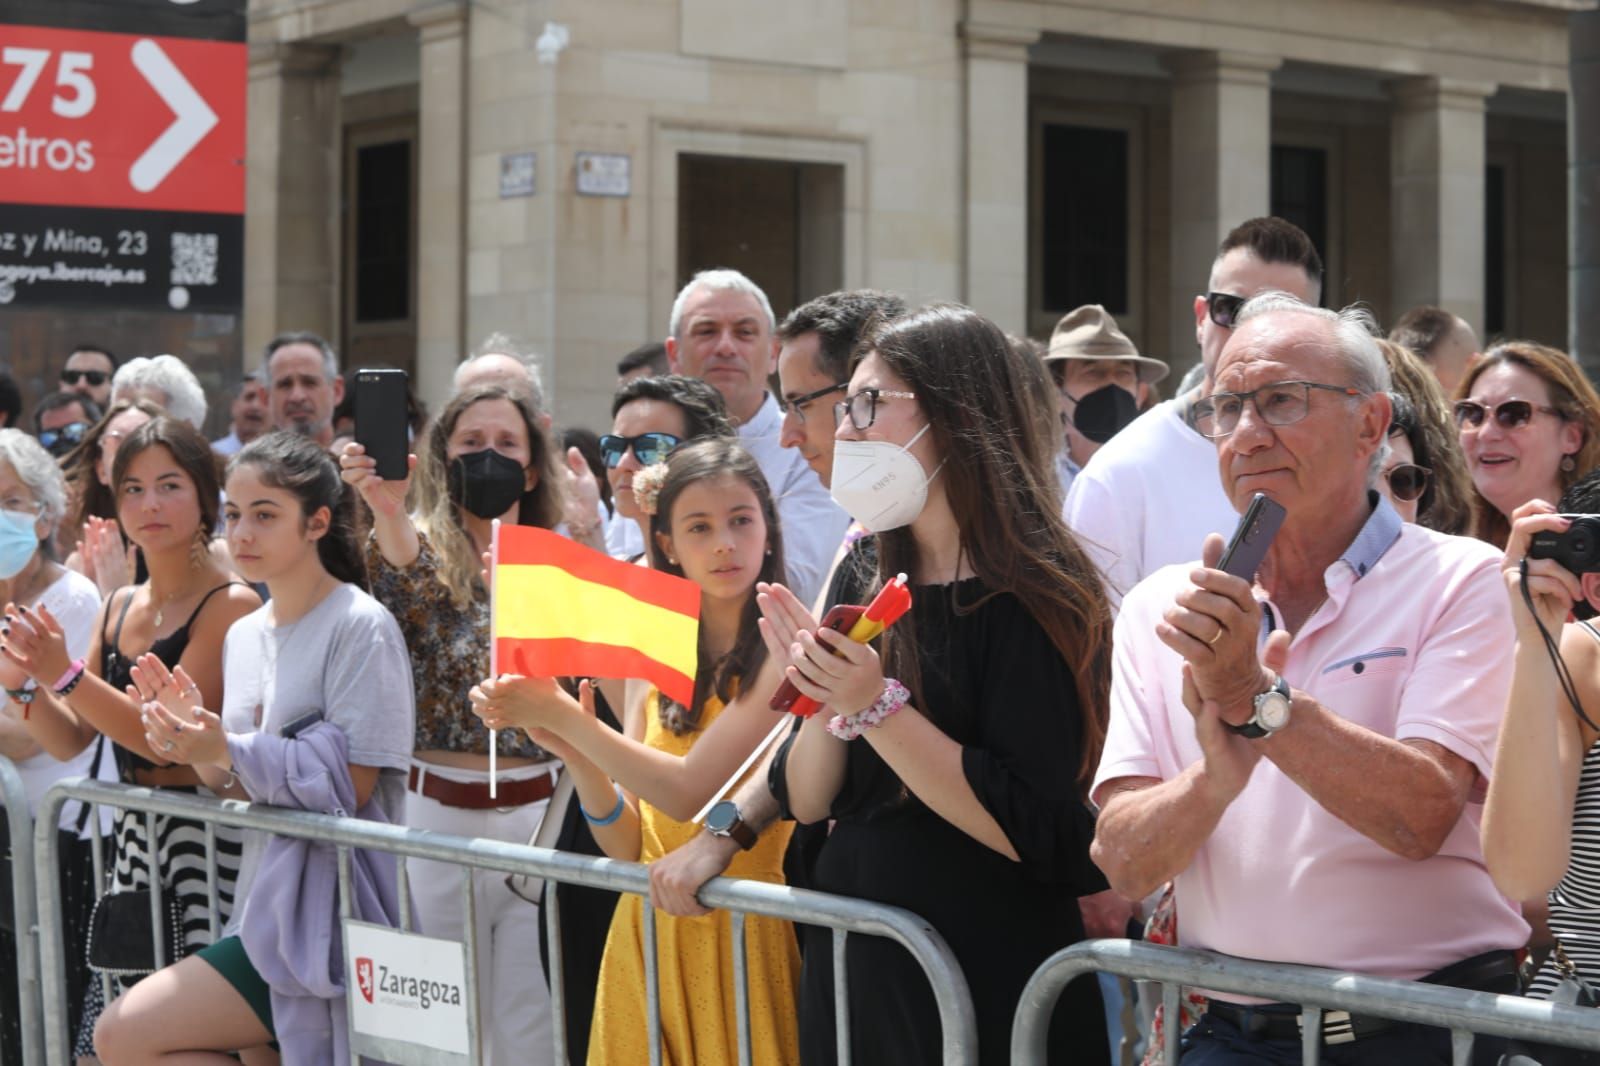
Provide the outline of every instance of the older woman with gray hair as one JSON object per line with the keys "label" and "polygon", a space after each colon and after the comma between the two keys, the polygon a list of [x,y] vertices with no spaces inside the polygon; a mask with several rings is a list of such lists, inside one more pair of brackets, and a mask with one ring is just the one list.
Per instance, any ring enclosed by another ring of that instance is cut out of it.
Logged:
{"label": "older woman with gray hair", "polygon": [[[16,429],[0,429],[0,603],[31,609],[45,608],[61,622],[73,658],[87,654],[101,602],[94,582],[60,565],[49,555],[52,536],[66,511],[67,489],[57,462],[34,438]],[[113,759],[102,755],[100,741],[90,742],[74,755],[60,760],[43,750],[21,723],[33,698],[32,683],[20,668],[0,656],[0,683],[7,692],[0,716],[0,755],[13,761],[21,776],[32,808],[49,787],[61,778],[87,776],[115,777]],[[58,829],[61,836],[59,872],[63,895],[69,990],[67,1002],[74,1027],[88,975],[84,949],[89,915],[96,898],[86,812],[76,803],[64,807]],[[0,1062],[22,1060],[15,931],[0,928]],[[3,874],[9,888],[9,861]],[[4,820],[0,820],[0,837],[5,833]]]}
{"label": "older woman with gray hair", "polygon": [[183,361],[168,353],[151,357],[138,357],[127,362],[116,371],[112,386],[112,404],[121,399],[146,399],[160,407],[175,418],[185,421],[197,429],[203,429],[208,409],[204,391],[194,374]]}

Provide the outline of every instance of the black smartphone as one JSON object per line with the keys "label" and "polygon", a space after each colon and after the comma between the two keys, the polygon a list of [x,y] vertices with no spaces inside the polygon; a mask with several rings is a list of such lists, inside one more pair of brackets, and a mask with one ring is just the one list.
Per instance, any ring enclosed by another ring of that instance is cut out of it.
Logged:
{"label": "black smartphone", "polygon": [[1256,493],[1247,507],[1218,565],[1218,569],[1253,583],[1257,571],[1286,516],[1286,509],[1262,493]]}
{"label": "black smartphone", "polygon": [[408,476],[407,457],[409,450],[407,411],[407,374],[399,369],[363,369],[357,370],[355,378],[355,439],[376,462],[376,474],[385,480],[402,481]]}

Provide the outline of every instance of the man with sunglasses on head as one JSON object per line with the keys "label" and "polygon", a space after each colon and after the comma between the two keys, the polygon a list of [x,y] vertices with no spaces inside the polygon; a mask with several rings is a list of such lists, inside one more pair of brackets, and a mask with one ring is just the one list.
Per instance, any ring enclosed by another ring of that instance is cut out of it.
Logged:
{"label": "man with sunglasses on head", "polygon": [[[1091,796],[1100,808],[1091,856],[1118,892],[1133,899],[1173,880],[1181,946],[1245,957],[1502,993],[1517,991],[1516,954],[1529,933],[1516,904],[1499,893],[1485,865],[1478,826],[1511,676],[1513,642],[1497,552],[1487,544],[1405,523],[1377,489],[1391,418],[1390,375],[1365,310],[1328,311],[1271,292],[1249,302],[1214,369],[1214,390],[1194,405],[1195,426],[1213,443],[1213,471],[1239,512],[1261,493],[1286,513],[1260,564],[1238,575],[1222,571],[1223,537],[1213,532],[1190,548],[1202,561],[1164,567],[1126,596],[1116,623],[1110,721]],[[1301,1061],[1301,1007],[1212,996],[1207,1014],[1185,1037],[1185,1059],[1214,1066]],[[1452,1061],[1449,1031],[1332,1010],[1322,1017],[1323,1059],[1347,1066],[1441,1066]],[[1480,1038],[1472,1063],[1496,1063],[1495,1040]]]}
{"label": "man with sunglasses on head", "polygon": [[783,412],[766,387],[778,350],[775,318],[765,293],[743,274],[735,270],[719,269],[698,272],[674,299],[665,347],[671,372],[702,379],[722,393],[741,440],[763,471],[775,500],[783,533],[788,586],[806,603],[817,596],[849,520],[803,457],[781,443]]}
{"label": "man with sunglasses on head", "polygon": [[45,450],[58,460],[62,459],[80,443],[84,435],[102,416],[102,410],[85,395],[74,391],[60,391],[46,396],[35,408],[33,416],[36,436]]}
{"label": "man with sunglasses on head", "polygon": [[1323,263],[1308,236],[1292,223],[1271,216],[1246,220],[1227,235],[1212,266],[1207,292],[1194,298],[1193,310],[1205,376],[1198,388],[1149,409],[1098,451],[1074,480],[1066,502],[1065,519],[1105,575],[1113,607],[1138,582],[1164,565],[1192,559],[1196,545],[1209,533],[1229,531],[1238,518],[1218,479],[1214,447],[1193,429],[1190,412],[1195,401],[1210,391],[1216,362],[1245,300],[1265,291],[1283,291],[1313,306],[1320,300]]}
{"label": "man with sunglasses on head", "polygon": [[76,392],[86,396],[100,409],[104,410],[109,403],[112,386],[112,378],[118,366],[117,358],[107,349],[98,345],[86,344],[75,347],[69,355],[60,376],[62,391]]}

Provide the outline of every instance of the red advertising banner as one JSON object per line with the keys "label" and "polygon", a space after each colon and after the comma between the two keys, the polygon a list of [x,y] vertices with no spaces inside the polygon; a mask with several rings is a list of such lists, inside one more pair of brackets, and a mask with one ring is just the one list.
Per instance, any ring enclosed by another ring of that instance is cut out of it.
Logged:
{"label": "red advertising banner", "polygon": [[245,43],[0,24],[0,203],[239,214],[244,210],[247,49]]}

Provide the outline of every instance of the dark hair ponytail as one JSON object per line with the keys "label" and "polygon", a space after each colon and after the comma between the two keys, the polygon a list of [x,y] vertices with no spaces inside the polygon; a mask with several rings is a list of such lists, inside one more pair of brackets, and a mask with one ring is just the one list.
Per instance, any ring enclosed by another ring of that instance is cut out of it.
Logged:
{"label": "dark hair ponytail", "polygon": [[362,552],[357,537],[354,498],[330,455],[310,438],[287,431],[277,431],[262,436],[244,447],[229,463],[228,473],[246,465],[254,467],[265,485],[292,493],[300,503],[304,518],[325,507],[331,512],[328,532],[317,541],[318,554],[323,567],[338,580],[368,589],[368,577]]}

